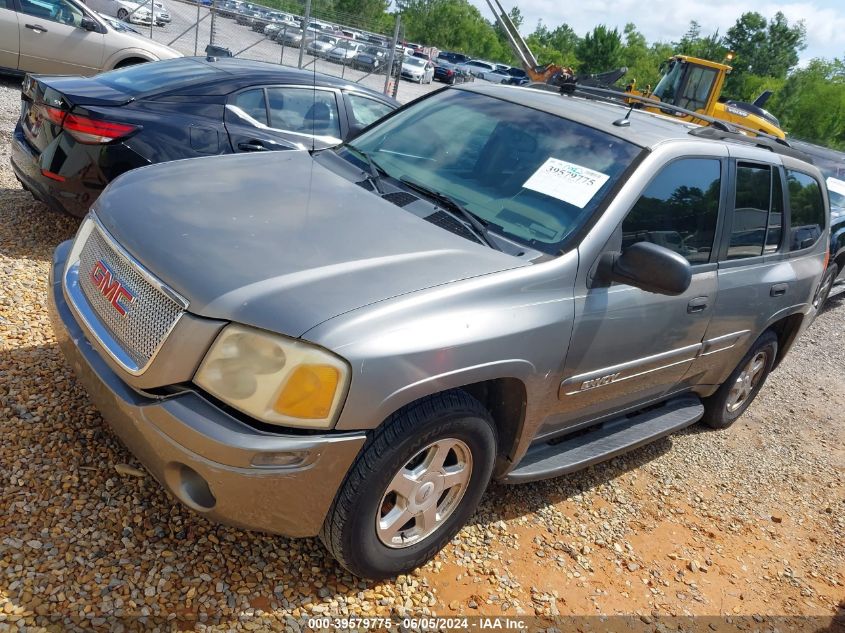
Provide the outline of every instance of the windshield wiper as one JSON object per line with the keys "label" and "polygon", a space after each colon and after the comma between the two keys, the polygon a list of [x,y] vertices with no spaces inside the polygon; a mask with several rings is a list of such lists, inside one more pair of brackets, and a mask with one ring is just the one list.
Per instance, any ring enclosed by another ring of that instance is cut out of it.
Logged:
{"label": "windshield wiper", "polygon": [[385,191],[382,184],[380,171],[385,173],[371,156],[367,153],[351,145],[346,144],[346,147],[362,157],[365,161],[367,165],[367,172],[365,172],[367,179],[376,189],[379,195],[384,195]]}
{"label": "windshield wiper", "polygon": [[491,238],[488,230],[483,221],[467,209],[459,202],[450,196],[403,176],[399,180],[410,188],[431,198],[437,201],[444,209],[452,211],[453,215],[458,215],[471,225],[474,231],[488,247],[501,251],[503,249]]}

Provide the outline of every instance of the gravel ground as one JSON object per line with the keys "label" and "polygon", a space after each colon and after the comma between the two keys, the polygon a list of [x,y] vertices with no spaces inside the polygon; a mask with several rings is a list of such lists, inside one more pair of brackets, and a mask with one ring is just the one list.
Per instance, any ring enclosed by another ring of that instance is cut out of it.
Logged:
{"label": "gravel ground", "polygon": [[15,81],[0,82],[0,319],[0,509],[0,630],[40,630],[51,615],[61,619],[50,630],[62,630],[79,617],[114,629],[116,617],[135,624],[138,616],[201,618],[200,630],[297,630],[308,615],[411,614],[614,615],[636,613],[647,623],[656,615],[754,614],[758,621],[773,615],[832,616],[845,610],[845,486],[845,294],[839,294],[802,339],[741,421],[725,432],[695,428],[574,476],[520,487],[492,486],[474,519],[435,560],[413,574],[392,582],[371,583],[352,578],[331,560],[316,539],[290,540],[214,525],[171,500],[115,438],[79,387],[57,348],[46,313],[48,263],[53,246],[73,235],[78,222],[51,213],[20,189],[8,164],[9,140],[19,106]]}

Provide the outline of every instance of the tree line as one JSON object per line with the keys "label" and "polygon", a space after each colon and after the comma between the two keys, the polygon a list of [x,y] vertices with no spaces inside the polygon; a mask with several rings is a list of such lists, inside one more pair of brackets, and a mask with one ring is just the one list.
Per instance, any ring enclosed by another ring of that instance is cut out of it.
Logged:
{"label": "tree line", "polygon": [[[781,11],[768,18],[757,12],[745,12],[725,33],[705,32],[697,22],[691,22],[688,29],[673,42],[649,42],[632,22],[621,30],[600,25],[581,36],[565,23],[550,29],[541,19],[525,38],[538,61],[572,67],[580,74],[601,72],[625,66],[629,72],[619,81],[622,86],[634,79],[639,89],[655,85],[659,77],[661,64],[673,54],[684,54],[722,62],[730,51],[733,67],[722,95],[735,100],[752,101],[765,90],[772,90],[774,95],[766,105],[790,135],[837,149],[845,149],[845,59],[814,59],[803,68],[798,68],[800,52],[806,48],[806,30],[802,20],[791,25]],[[486,16],[467,0],[397,0],[391,13],[388,0],[313,0],[312,14],[349,18],[348,23],[384,33],[391,33],[397,11],[401,14],[403,39],[494,61],[517,65],[504,33],[490,16]],[[509,14],[521,33],[525,33],[523,16],[516,5]],[[274,4],[290,4],[302,0],[269,0]]]}

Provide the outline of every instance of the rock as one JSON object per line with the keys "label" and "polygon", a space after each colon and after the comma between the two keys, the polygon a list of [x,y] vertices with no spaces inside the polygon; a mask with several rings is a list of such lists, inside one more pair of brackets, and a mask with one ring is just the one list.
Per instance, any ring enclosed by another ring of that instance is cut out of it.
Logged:
{"label": "rock", "polygon": [[143,478],[146,476],[144,472],[138,469],[123,463],[119,463],[114,465],[114,470],[118,473],[122,475],[131,476],[139,478]]}

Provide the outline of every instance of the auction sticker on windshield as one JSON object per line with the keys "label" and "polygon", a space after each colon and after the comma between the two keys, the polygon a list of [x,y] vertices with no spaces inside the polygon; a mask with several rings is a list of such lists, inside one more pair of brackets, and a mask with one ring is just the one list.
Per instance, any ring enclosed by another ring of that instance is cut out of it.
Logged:
{"label": "auction sticker on windshield", "polygon": [[555,198],[581,208],[585,207],[598,191],[608,180],[609,176],[582,166],[558,159],[549,157],[531,176],[523,185],[523,187]]}

